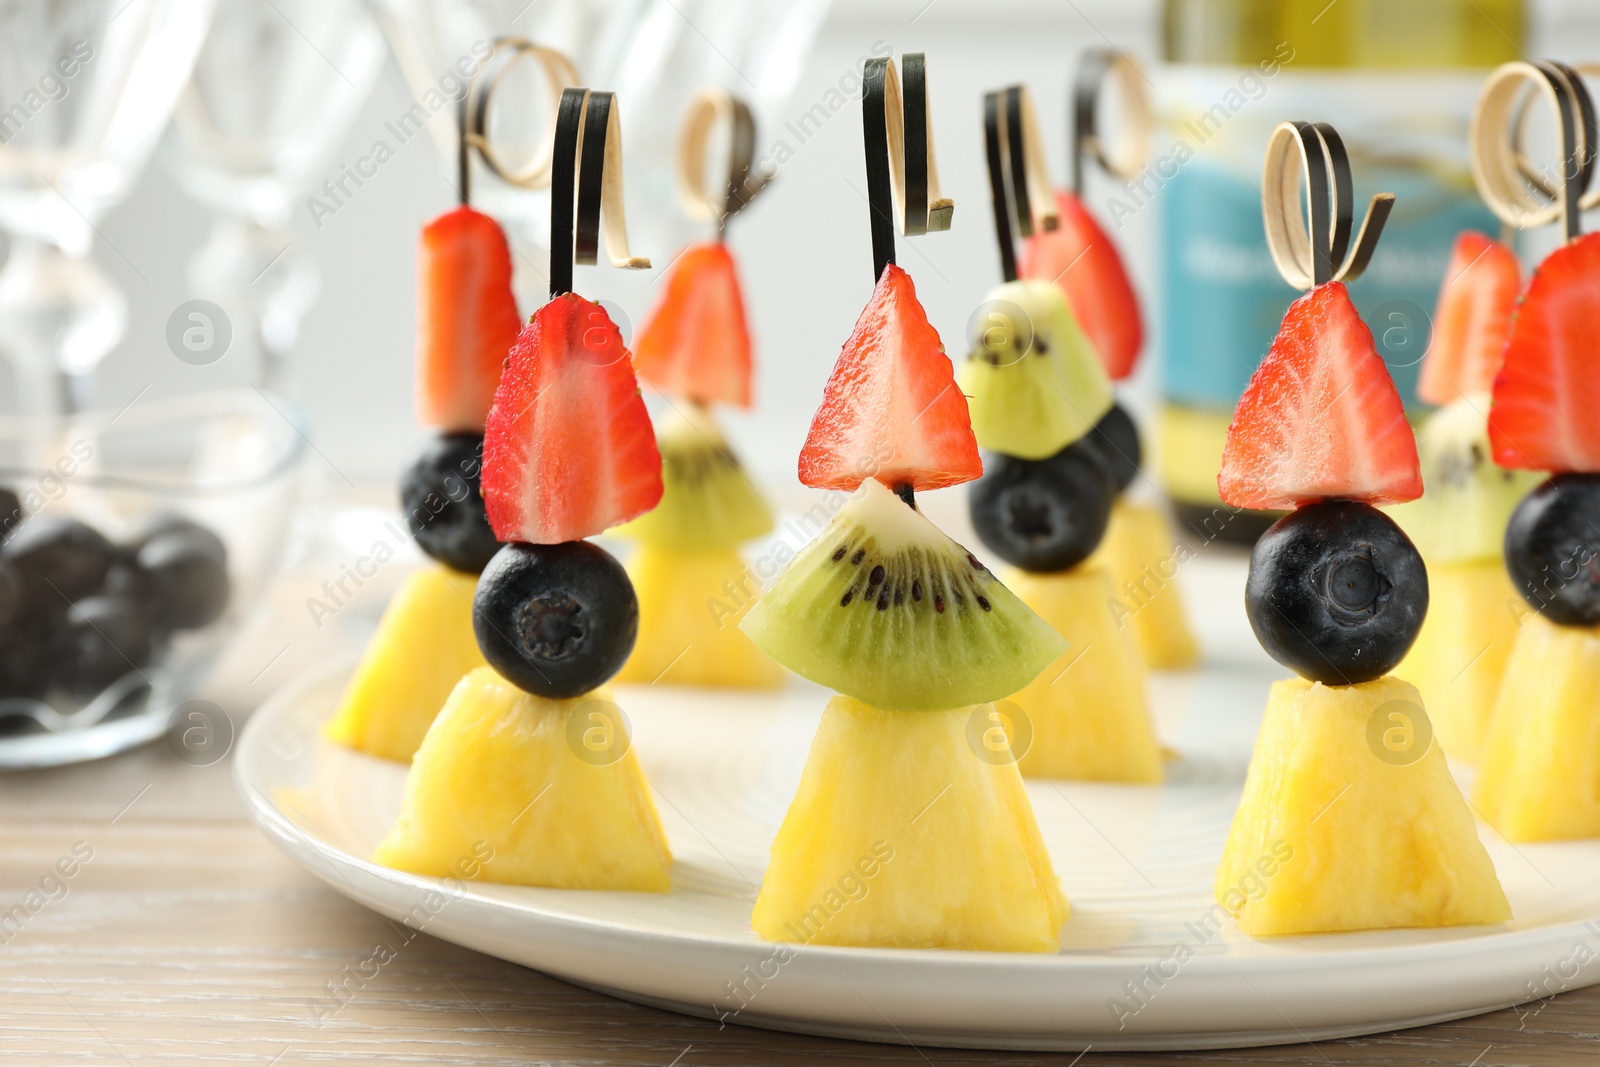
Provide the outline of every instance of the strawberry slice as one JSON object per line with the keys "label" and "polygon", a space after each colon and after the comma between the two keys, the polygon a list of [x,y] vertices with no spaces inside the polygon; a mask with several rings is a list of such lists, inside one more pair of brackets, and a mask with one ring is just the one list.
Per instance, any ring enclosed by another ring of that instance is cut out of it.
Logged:
{"label": "strawberry slice", "polygon": [[1218,482],[1222,499],[1233,506],[1268,510],[1289,508],[1327,498],[1344,498],[1373,504],[1402,502],[1419,498],[1423,489],[1415,440],[1395,386],[1342,282],[1321,284],[1291,304],[1271,348],[1242,395],[1228,431]]}
{"label": "strawberry slice", "polygon": [[1144,339],[1138,301],[1116,247],[1075,194],[1064,191],[1057,194],[1059,225],[1055,231],[1036,232],[1025,247],[1019,271],[1022,278],[1052,281],[1061,287],[1084,333],[1094,345],[1110,378],[1121,381],[1133,372]]}
{"label": "strawberry slice", "polygon": [[955,382],[953,366],[917,298],[911,278],[893,263],[887,267],[836,362],[799,459],[799,480],[812,487],[853,490],[870,476],[891,487],[910,485],[914,490],[935,489],[979,478],[982,467],[965,397]]}
{"label": "strawberry slice", "polygon": [[508,351],[522,326],[511,286],[512,266],[508,244],[499,226],[490,217],[464,206],[439,216],[423,228],[419,247],[419,273],[416,413],[420,424],[444,430],[481,431]]}
{"label": "strawberry slice", "polygon": [[1565,472],[1600,472],[1600,318],[1600,234],[1588,234],[1552,252],[1535,271],[1514,317],[1502,367],[1494,382],[1488,429],[1494,461],[1502,467]]}
{"label": "strawberry slice", "polygon": [[485,429],[482,493],[490,523],[500,540],[550,544],[582,539],[646,512],[658,503],[662,494],[661,461],[652,428],[621,333],[602,307],[569,292],[542,306],[511,348]]}
{"label": "strawberry slice", "polygon": [[669,393],[707,404],[720,402],[748,408],[751,403],[752,353],[741,290],[732,256],[724,243],[694,244],[681,253],[667,280],[662,296],[637,338],[634,363],[638,375]]}
{"label": "strawberry slice", "polygon": [[1481,234],[1469,231],[1460,234],[1454,247],[1434,315],[1433,338],[1422,365],[1416,394],[1427,403],[1444,406],[1467,394],[1488,392],[1499,368],[1521,284],[1520,264],[1510,248]]}

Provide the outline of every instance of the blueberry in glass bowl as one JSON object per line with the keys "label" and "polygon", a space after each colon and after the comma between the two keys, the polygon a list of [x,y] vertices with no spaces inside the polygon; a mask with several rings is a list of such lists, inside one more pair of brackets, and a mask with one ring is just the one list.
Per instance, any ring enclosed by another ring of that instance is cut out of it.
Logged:
{"label": "blueberry in glass bowl", "polygon": [[292,402],[250,390],[221,390],[162,400],[141,400],[124,410],[76,415],[65,421],[0,420],[0,769],[51,765],[103,757],[161,736],[256,607],[283,554],[307,438],[303,418]]}

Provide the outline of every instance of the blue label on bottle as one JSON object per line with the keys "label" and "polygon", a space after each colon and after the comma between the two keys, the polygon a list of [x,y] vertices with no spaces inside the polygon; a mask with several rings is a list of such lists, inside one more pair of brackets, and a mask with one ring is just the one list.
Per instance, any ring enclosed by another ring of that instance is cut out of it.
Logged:
{"label": "blue label on bottle", "polygon": [[[1231,411],[1273,341],[1287,307],[1300,294],[1281,279],[1266,247],[1259,184],[1202,159],[1194,159],[1162,187],[1163,367],[1164,394],[1173,404]],[[1465,229],[1497,234],[1499,223],[1477,198],[1469,182],[1451,184],[1415,168],[1368,166],[1355,170],[1355,189],[1393,191],[1398,199],[1367,272],[1349,286],[1352,298],[1371,330],[1407,405],[1417,402],[1414,391],[1439,290],[1456,236]],[[1358,200],[1356,223],[1358,227],[1367,202]]]}

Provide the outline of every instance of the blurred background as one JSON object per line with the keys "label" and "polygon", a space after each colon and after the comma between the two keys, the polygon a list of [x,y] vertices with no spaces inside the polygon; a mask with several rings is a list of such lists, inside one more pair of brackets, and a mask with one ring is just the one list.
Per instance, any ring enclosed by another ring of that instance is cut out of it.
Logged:
{"label": "blurred background", "polygon": [[[1332,121],[1350,146],[1358,202],[1383,189],[1400,198],[1374,261],[1352,291],[1409,403],[1451,243],[1461,229],[1500,230],[1477,196],[1466,164],[1466,125],[1486,71],[1513,58],[1600,59],[1600,5],[1566,0],[825,0],[91,0],[71,5],[0,3],[0,470],[19,493],[38,482],[53,502],[74,442],[99,443],[64,510],[135,553],[150,539],[150,516],[180,514],[182,559],[212,558],[233,588],[226,619],[164,625],[157,639],[192,644],[198,672],[274,573],[283,544],[313,589],[383,540],[407,556],[415,550],[390,532],[398,475],[427,436],[412,416],[418,229],[458,202],[457,103],[480,70],[498,86],[486,122],[507,170],[518,170],[548,143],[552,88],[539,66],[490,57],[497,36],[523,37],[567,55],[587,87],[617,90],[623,123],[627,213],[634,252],[654,260],[647,272],[578,267],[576,290],[609,303],[627,338],[648,313],[678,249],[711,233],[677,207],[672,154],[687,103],[701,87],[718,86],[748,101],[756,121],[756,157],[772,186],[730,224],[757,349],[756,407],[727,413],[725,427],[754,477],[784,509],[807,506],[794,464],[830,368],[873,286],[859,107],[861,70],[868,57],[926,52],[938,169],[956,208],[952,230],[901,242],[900,258],[952,356],[967,350],[970,316],[1000,278],[982,149],[981,94],[1019,81],[1031,86],[1054,184],[1067,184],[1068,87],[1085,48],[1113,46],[1138,63],[1158,120],[1144,171],[1125,183],[1090,168],[1083,198],[1123,251],[1143,304],[1146,344],[1138,373],[1118,391],[1144,427],[1148,473],[1136,492],[1176,504],[1179,520],[1215,507],[1215,473],[1230,412],[1295,292],[1278,278],[1263,240],[1259,189],[1262,153],[1272,126],[1288,118]],[[521,313],[530,314],[547,294],[549,191],[510,185],[473,161],[472,200],[511,236]],[[928,494],[926,509],[958,539],[970,536],[961,490]],[[387,568],[383,580],[356,584],[373,609],[340,617],[337,627],[357,636],[402,568]],[[1556,240],[1550,229],[1517,238],[1529,264]],[[1551,119],[1535,108],[1529,150],[1537,159]],[[1099,119],[1114,132],[1123,114],[1113,92]],[[152,478],[162,466],[183,468],[181,484]],[[292,605],[309,637],[323,625]]]}
{"label": "blurred background", "polygon": [[[962,349],[968,316],[999,277],[981,153],[981,92],[1019,80],[1032,86],[1056,184],[1066,182],[1067,87],[1080,50],[1113,42],[1146,68],[1164,120],[1152,162],[1185,137],[1196,151],[1173,179],[1130,191],[1093,172],[1087,198],[1120,243],[1145,302],[1147,346],[1130,398],[1156,439],[1207,442],[1215,435],[1293,293],[1272,270],[1262,241],[1257,184],[1265,134],[1282,118],[1329,118],[1353,144],[1358,199],[1384,188],[1401,194],[1393,224],[1355,295],[1367,314],[1386,300],[1407,299],[1429,311],[1455,230],[1494,227],[1465,174],[1464,126],[1485,68],[1519,56],[1600,57],[1600,7],[1575,0],[1285,0],[1073,0],[894,0],[830,5],[823,0],[765,4],[690,0],[479,2],[472,0],[219,0],[189,84],[149,136],[159,138],[150,160],[93,219],[91,232],[54,239],[88,259],[125,298],[125,327],[86,385],[94,407],[267,380],[305,405],[323,479],[386,491],[423,437],[411,415],[417,229],[455,202],[453,104],[427,113],[420,131],[399,119],[474,46],[498,34],[525,35],[569,52],[589,85],[620,91],[632,242],[656,267],[639,273],[579,267],[577,287],[642,322],[675,249],[705,230],[680,216],[671,199],[670,150],[681,111],[700,84],[721,84],[754,104],[759,156],[783,155],[773,187],[733,223],[731,239],[742,268],[759,357],[756,410],[729,413],[730,431],[750,468],[779,498],[800,499],[793,463],[830,366],[867,296],[871,280],[856,74],[873,52],[927,52],[939,167],[957,207],[953,230],[903,243],[902,256],[948,349]],[[524,314],[542,294],[544,197],[481,176],[474,200],[513,231]],[[168,318],[190,299],[210,299],[227,313],[233,333],[228,352],[209,366],[182,362],[168,349]],[[531,125],[504,124],[509,144],[538,137],[544,90],[528,66],[495,102],[498,111]],[[1241,99],[1213,139],[1201,144],[1183,123]],[[163,5],[172,20],[202,20],[208,5],[135,3],[116,25]],[[1181,495],[1201,496],[1212,468],[1162,472]],[[0,248],[18,257],[22,207],[0,218]],[[68,80],[68,95],[29,120],[42,125],[87,89]],[[1293,57],[1270,79],[1250,72],[1274,54]],[[0,85],[0,107],[23,98],[27,83]],[[0,183],[15,184],[14,163],[0,147]],[[374,175],[326,192],[360,164]],[[1176,419],[1159,418],[1163,396],[1181,411]],[[6,33],[2,49],[21,49],[26,38]],[[362,164],[382,141],[389,158]],[[56,56],[35,55],[41,75]],[[128,109],[160,110],[158,98]],[[15,347],[14,323],[0,342]]]}

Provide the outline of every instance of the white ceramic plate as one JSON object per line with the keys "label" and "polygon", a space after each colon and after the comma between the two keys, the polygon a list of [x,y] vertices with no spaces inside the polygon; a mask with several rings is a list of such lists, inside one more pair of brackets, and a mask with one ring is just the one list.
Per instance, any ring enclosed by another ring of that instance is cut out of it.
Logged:
{"label": "white ceramic plate", "polygon": [[318,737],[351,668],[339,663],[278,693],[254,715],[237,746],[235,779],[257,822],[289,856],[348,897],[435,936],[631,1000],[732,1023],[885,1042],[1007,1049],[1193,1049],[1282,1043],[1380,1032],[1489,1011],[1600,979],[1600,842],[1513,847],[1482,830],[1517,918],[1505,926],[1378,932],[1253,941],[1225,925],[1215,936],[1198,924],[1212,913],[1210,885],[1237,799],[1268,685],[1281,672],[1256,649],[1238,609],[1244,569],[1198,561],[1186,569],[1191,603],[1207,605],[1207,669],[1152,679],[1162,738],[1182,753],[1161,788],[1029,782],[1034,810],[1073,908],[1057,956],[790,946],[782,953],[750,932],[749,916],[772,840],[795,787],[826,692],[801,681],[774,696],[617,687],[676,857],[672,892],[663,895],[569,891],[441,882],[377,867],[365,859],[398,812],[406,767],[332,746]]}

